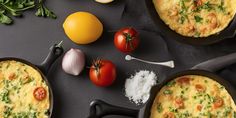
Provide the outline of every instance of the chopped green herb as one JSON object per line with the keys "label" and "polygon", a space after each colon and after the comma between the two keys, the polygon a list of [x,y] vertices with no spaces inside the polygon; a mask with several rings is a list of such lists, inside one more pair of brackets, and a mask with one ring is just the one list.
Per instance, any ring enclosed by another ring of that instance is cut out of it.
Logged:
{"label": "chopped green herb", "polygon": [[28,73],[26,68],[24,68],[23,71],[27,73]]}
{"label": "chopped green herb", "polygon": [[20,80],[20,85],[28,84],[29,83],[33,81],[35,79],[32,77],[28,77],[26,78],[20,78],[19,82]]}
{"label": "chopped green herb", "polygon": [[22,112],[14,113],[12,114],[13,118],[37,118],[38,116],[38,112],[33,111],[29,111],[27,112]]}
{"label": "chopped green herb", "polygon": [[171,107],[169,107],[169,111],[172,112],[177,113],[179,111],[175,108]]}
{"label": "chopped green herb", "polygon": [[9,90],[5,89],[4,89],[2,93],[0,94],[1,98],[1,102],[2,101],[8,104],[9,103],[11,102],[9,96]]}
{"label": "chopped green herb", "polygon": [[203,19],[203,18],[197,15],[195,16],[194,17],[195,21],[198,23],[200,23]]}
{"label": "chopped green herb", "polygon": [[185,88],[186,92],[189,88],[187,87]]}
{"label": "chopped green herb", "polygon": [[230,107],[226,107],[224,110],[223,114],[226,118],[231,112],[232,108]]}
{"label": "chopped green herb", "polygon": [[203,100],[200,100],[199,103],[202,104],[203,102]]}
{"label": "chopped green herb", "polygon": [[10,65],[9,62],[8,64],[7,62],[6,69],[8,69]]}
{"label": "chopped green herb", "polygon": [[184,111],[186,112],[180,113],[177,114],[178,118],[189,118],[191,115],[188,111]]}
{"label": "chopped green herb", "polygon": [[174,92],[170,90],[165,90],[163,93],[166,95],[171,94]]}
{"label": "chopped green herb", "polygon": [[205,10],[209,11],[214,10],[214,6],[216,6],[212,4],[208,1],[206,2],[202,5],[201,6],[197,6],[193,11],[194,12],[200,12],[201,10]]}
{"label": "chopped green herb", "polygon": [[175,85],[177,83],[175,81],[171,81],[167,83],[166,86],[171,87]]}
{"label": "chopped green herb", "polygon": [[216,99],[212,97],[208,94],[206,94],[206,96],[210,102],[211,103],[213,103],[215,100]]}
{"label": "chopped green herb", "polygon": [[9,118],[10,114],[11,116],[12,108],[11,107],[5,106],[4,107],[4,112],[3,117],[5,118]]}
{"label": "chopped green herb", "polygon": [[3,82],[6,88],[8,88],[10,85],[10,81],[5,79],[4,78]]}
{"label": "chopped green herb", "polygon": [[213,8],[209,1],[207,1],[207,2],[203,4],[202,9],[205,9],[209,11],[213,9]]}
{"label": "chopped green herb", "polygon": [[180,0],[180,4],[181,8],[185,11],[187,11],[187,8],[185,4],[185,0]]}
{"label": "chopped green herb", "polygon": [[211,111],[210,113],[208,110],[207,115],[208,118],[212,118],[212,116]]}
{"label": "chopped green herb", "polygon": [[32,104],[28,104],[29,111],[32,110],[33,110]]}
{"label": "chopped green herb", "polygon": [[201,33],[196,31],[194,37],[198,37],[202,34]]}
{"label": "chopped green herb", "polygon": [[221,3],[218,7],[219,10],[223,12],[225,12],[224,1],[225,0],[221,0]]}
{"label": "chopped green herb", "polygon": [[185,0],[180,0],[181,11],[180,9],[179,14],[181,15],[179,21],[182,25],[184,23],[186,19],[188,19],[187,13],[188,9],[188,7],[186,7],[185,2]]}
{"label": "chopped green herb", "polygon": [[205,107],[208,109],[212,108],[211,107],[211,105],[209,104]]}
{"label": "chopped green herb", "polygon": [[157,106],[157,110],[160,114],[163,110],[161,103],[158,103]]}
{"label": "chopped green herb", "polygon": [[202,94],[198,94],[199,95],[196,95],[200,97],[204,95]]}
{"label": "chopped green herb", "polygon": [[182,25],[184,23],[186,18],[183,16],[181,16],[179,21]]}
{"label": "chopped green herb", "polygon": [[43,113],[48,116],[50,115],[50,110],[48,109]]}
{"label": "chopped green herb", "polygon": [[224,90],[222,89],[226,88],[224,86],[220,86],[220,89]]}

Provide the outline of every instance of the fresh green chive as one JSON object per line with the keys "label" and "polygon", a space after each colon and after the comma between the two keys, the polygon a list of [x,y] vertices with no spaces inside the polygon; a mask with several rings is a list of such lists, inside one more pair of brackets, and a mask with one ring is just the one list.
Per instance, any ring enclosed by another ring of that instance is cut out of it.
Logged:
{"label": "fresh green chive", "polygon": [[171,94],[174,92],[170,90],[165,90],[163,93],[166,95]]}
{"label": "fresh green chive", "polygon": [[195,21],[198,23],[200,23],[203,19],[203,18],[197,15],[195,16],[194,17]]}

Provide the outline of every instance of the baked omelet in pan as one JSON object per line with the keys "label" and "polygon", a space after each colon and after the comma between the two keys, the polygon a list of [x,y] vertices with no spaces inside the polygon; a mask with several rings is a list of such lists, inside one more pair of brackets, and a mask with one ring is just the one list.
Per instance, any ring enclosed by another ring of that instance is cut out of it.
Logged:
{"label": "baked omelet in pan", "polygon": [[234,16],[236,12],[236,0],[153,0],[156,10],[160,17],[171,29],[184,36],[191,37],[207,37],[211,35],[216,34],[225,29],[230,23],[234,17]]}
{"label": "baked omelet in pan", "polygon": [[10,60],[8,61],[1,61],[0,64],[0,118],[49,118],[48,114],[50,106],[49,93],[49,89],[47,85],[43,79],[41,75],[37,70],[30,66],[21,62]]}
{"label": "baked omelet in pan", "polygon": [[188,75],[181,77],[177,78],[167,83],[159,92],[156,97],[152,106],[151,113],[151,118],[236,118],[236,107],[234,102],[231,96],[225,88],[224,86],[213,80],[207,77],[196,75]]}

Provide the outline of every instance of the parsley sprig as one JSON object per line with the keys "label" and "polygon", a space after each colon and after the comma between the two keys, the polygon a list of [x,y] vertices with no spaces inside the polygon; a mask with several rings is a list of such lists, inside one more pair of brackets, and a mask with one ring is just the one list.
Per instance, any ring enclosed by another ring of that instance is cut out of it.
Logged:
{"label": "parsley sprig", "polygon": [[55,19],[58,17],[44,5],[44,1],[46,0],[39,0],[39,3],[37,12],[35,14],[36,16],[43,17],[49,17]]}
{"label": "parsley sprig", "polygon": [[38,0],[37,2],[34,0],[0,0],[0,23],[3,24],[12,24],[13,22],[12,18],[10,16],[18,17],[23,15],[23,12],[30,9],[35,8],[37,8],[37,12],[35,14],[36,16],[43,17],[47,17],[55,19],[56,17],[57,16],[44,5],[45,0]]}

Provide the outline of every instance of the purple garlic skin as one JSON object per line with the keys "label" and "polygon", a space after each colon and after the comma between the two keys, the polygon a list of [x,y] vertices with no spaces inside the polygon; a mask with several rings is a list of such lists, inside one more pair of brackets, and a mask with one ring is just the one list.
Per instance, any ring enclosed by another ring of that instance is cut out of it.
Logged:
{"label": "purple garlic skin", "polygon": [[81,50],[72,48],[70,50],[66,52],[63,58],[62,63],[62,68],[66,73],[77,76],[78,75],[83,71],[85,64],[85,56],[83,52]]}

